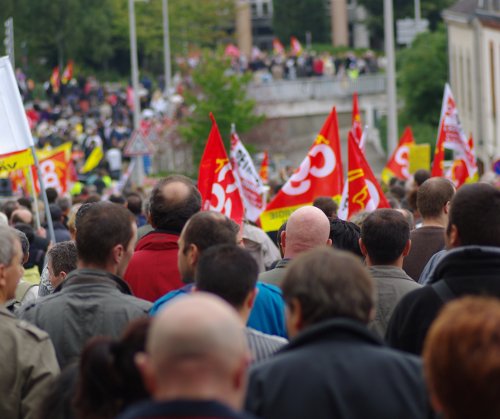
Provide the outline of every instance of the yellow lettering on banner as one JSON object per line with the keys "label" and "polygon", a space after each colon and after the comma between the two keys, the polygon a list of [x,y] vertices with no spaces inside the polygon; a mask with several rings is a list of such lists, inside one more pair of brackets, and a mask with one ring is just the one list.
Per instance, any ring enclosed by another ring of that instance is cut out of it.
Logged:
{"label": "yellow lettering on banner", "polygon": [[229,160],[226,158],[222,159],[216,159],[217,168],[215,169],[215,173],[219,173],[222,169],[228,162]]}
{"label": "yellow lettering on banner", "polygon": [[351,182],[359,178],[360,178],[364,177],[364,173],[363,169],[359,168],[359,169],[352,170],[348,172],[348,181]]}
{"label": "yellow lettering on banner", "polygon": [[0,175],[4,176],[9,172],[31,166],[35,163],[30,149],[24,151],[10,155],[6,157],[0,157]]}
{"label": "yellow lettering on banner", "polygon": [[365,185],[360,192],[357,193],[353,198],[353,202],[357,204],[363,209],[365,208],[365,202],[369,195],[367,186]]}

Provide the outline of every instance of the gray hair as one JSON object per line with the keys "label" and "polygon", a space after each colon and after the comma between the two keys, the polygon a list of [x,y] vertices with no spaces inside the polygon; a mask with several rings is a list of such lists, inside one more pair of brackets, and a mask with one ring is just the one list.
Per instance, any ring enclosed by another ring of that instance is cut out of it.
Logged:
{"label": "gray hair", "polygon": [[11,227],[0,225],[0,264],[6,265],[10,265],[13,259],[15,251],[15,240],[19,241],[18,234],[17,236],[16,230]]}

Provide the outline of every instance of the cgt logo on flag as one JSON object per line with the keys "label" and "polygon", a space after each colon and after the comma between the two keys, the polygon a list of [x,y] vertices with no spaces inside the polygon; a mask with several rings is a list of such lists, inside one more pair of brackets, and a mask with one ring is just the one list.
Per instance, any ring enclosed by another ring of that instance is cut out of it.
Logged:
{"label": "cgt logo on flag", "polygon": [[202,158],[200,162],[198,185],[202,199],[202,209],[216,211],[224,214],[239,224],[243,222],[244,211],[243,204],[229,160],[227,155],[214,117],[211,113],[212,126]]}

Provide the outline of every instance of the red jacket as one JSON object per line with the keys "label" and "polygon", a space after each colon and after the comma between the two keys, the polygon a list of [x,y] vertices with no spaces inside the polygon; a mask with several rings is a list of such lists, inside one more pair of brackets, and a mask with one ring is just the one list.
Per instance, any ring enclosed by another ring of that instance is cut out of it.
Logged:
{"label": "red jacket", "polygon": [[181,280],[177,265],[178,241],[180,235],[159,231],[152,231],[146,235],[138,242],[133,256],[125,273],[124,278],[131,288],[135,296],[153,302],[167,293],[173,290],[180,288],[184,285]]}

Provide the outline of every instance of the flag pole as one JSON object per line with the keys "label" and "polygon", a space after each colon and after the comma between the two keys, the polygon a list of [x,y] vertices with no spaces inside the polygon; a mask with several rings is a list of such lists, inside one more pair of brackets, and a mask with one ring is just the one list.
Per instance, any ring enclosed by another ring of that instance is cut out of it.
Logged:
{"label": "flag pole", "polygon": [[40,215],[38,205],[33,174],[30,166],[28,169],[30,180],[30,186],[31,192],[33,199],[35,214],[35,216],[37,231],[41,229]]}
{"label": "flag pole", "polygon": [[[38,178],[40,186],[41,194],[43,199],[45,210],[47,224],[50,241],[54,244],[56,243],[54,230],[50,212],[50,210],[45,188],[43,177],[41,172],[38,158],[35,149],[34,145],[30,147],[32,152],[35,165],[37,170]],[[34,190],[34,184],[33,187]]]}

